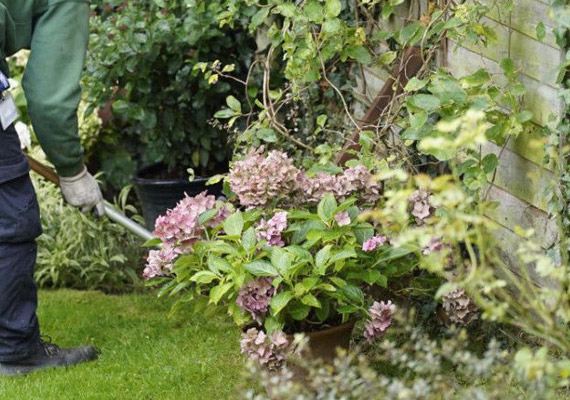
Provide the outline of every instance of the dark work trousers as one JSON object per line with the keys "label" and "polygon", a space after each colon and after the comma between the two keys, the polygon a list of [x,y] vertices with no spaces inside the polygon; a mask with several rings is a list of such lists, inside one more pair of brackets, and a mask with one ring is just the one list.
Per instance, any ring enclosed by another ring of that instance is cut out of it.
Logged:
{"label": "dark work trousers", "polygon": [[21,150],[18,137],[15,128],[11,127],[4,131],[0,128],[0,362],[16,361],[27,356],[36,349],[39,336],[39,326],[36,314],[37,300],[37,288],[33,276],[37,250],[35,239],[41,234],[41,227],[38,203],[34,189],[29,176],[29,167],[26,159]]}

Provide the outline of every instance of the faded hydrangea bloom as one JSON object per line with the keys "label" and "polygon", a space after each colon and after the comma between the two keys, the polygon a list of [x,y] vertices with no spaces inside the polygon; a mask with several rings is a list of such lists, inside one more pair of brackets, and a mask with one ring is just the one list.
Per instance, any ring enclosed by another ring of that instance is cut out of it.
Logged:
{"label": "faded hydrangea bloom", "polygon": [[373,175],[362,165],[346,169],[341,175],[331,175],[324,173],[320,173],[312,178],[307,177],[304,173],[299,174],[298,179],[299,196],[304,202],[313,203],[319,202],[328,193],[332,193],[338,201],[343,201],[351,195],[358,194],[359,197],[368,202],[376,202],[380,197],[381,188],[375,180]]}
{"label": "faded hydrangea bloom", "polygon": [[338,199],[343,199],[348,192],[344,182],[339,176],[322,173],[318,173],[315,177],[310,178],[303,172],[299,175],[297,184],[298,184],[299,193],[297,200],[303,203],[317,203],[323,199],[326,194],[331,193]]}
{"label": "faded hydrangea bloom", "polygon": [[417,190],[412,193],[408,199],[412,206],[411,214],[415,217],[416,223],[420,224],[424,224],[426,219],[432,215],[434,209],[430,202],[430,195],[428,191],[424,190]]}
{"label": "faded hydrangea bloom", "polygon": [[297,179],[299,171],[285,153],[276,151],[271,151],[266,158],[257,150],[252,150],[243,160],[236,162],[229,175],[228,180],[231,190],[238,196],[240,203],[244,206],[249,208],[267,205],[271,200],[282,197],[291,195],[297,185]]}
{"label": "faded hydrangea bloom", "polygon": [[288,225],[287,218],[287,212],[277,212],[270,220],[266,221],[263,218],[256,227],[257,237],[258,240],[266,240],[268,246],[275,246],[282,247],[286,245],[282,237],[282,232],[286,230]]}
{"label": "faded hydrangea bloom", "polygon": [[464,326],[468,325],[476,319],[478,318],[479,309],[474,303],[463,289],[456,289],[442,296],[443,308],[450,321],[456,324]]}
{"label": "faded hydrangea bloom", "polygon": [[268,311],[270,303],[275,293],[275,288],[272,284],[273,278],[260,278],[246,284],[240,290],[236,302],[240,307],[243,310],[250,313],[254,319],[261,325]]}
{"label": "faded hydrangea bloom", "polygon": [[434,252],[440,252],[445,246],[441,240],[437,238],[432,238],[428,245],[422,250],[422,254],[424,255],[428,255]]}
{"label": "faded hydrangea bloom", "polygon": [[342,174],[334,175],[319,173],[310,179],[304,171],[297,169],[285,153],[277,151],[272,151],[266,156],[261,155],[262,149],[257,149],[250,152],[243,160],[236,162],[228,177],[231,190],[237,195],[241,204],[249,208],[266,206],[273,201],[282,201],[286,204],[318,203],[328,193],[332,193],[340,202],[353,194],[358,194],[360,198],[368,202],[373,202],[379,200],[381,188],[374,178],[373,174],[362,165],[348,168]]}
{"label": "faded hydrangea bloom", "polygon": [[335,220],[340,227],[350,225],[351,221],[348,212],[341,212],[336,215],[335,216]]}
{"label": "faded hydrangea bloom", "polygon": [[385,302],[377,302],[375,301],[369,309],[370,319],[365,327],[364,336],[370,342],[374,339],[381,338],[384,334],[386,330],[391,324],[393,315],[395,311],[395,305],[393,305],[391,301]]}
{"label": "faded hydrangea bloom", "polygon": [[167,275],[172,271],[173,267],[173,262],[178,255],[176,251],[172,248],[166,246],[160,250],[150,250],[148,258],[146,267],[143,272],[143,278],[148,280],[159,276],[163,276]]}
{"label": "faded hydrangea bloom", "polygon": [[280,367],[287,356],[291,352],[290,343],[286,335],[282,332],[275,332],[268,337],[263,331],[259,331],[255,328],[251,328],[242,334],[241,347],[241,352],[248,355],[250,359],[257,361],[262,365],[272,369],[276,369]]}
{"label": "faded hydrangea bloom", "polygon": [[381,235],[379,236],[375,236],[367,240],[363,243],[362,250],[366,252],[370,252],[374,251],[380,246],[384,245],[387,241],[388,240],[386,236]]}
{"label": "faded hydrangea bloom", "polygon": [[377,201],[380,197],[381,188],[378,184],[372,173],[363,165],[359,165],[354,167],[351,167],[344,171],[344,180],[346,180],[346,187],[350,193],[357,193],[365,200],[372,203]]}

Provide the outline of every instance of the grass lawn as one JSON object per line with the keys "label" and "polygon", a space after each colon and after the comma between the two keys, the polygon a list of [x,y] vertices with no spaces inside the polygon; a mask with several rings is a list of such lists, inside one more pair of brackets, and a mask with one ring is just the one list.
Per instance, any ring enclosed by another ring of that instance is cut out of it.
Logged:
{"label": "grass lawn", "polygon": [[62,346],[92,343],[102,350],[101,358],[94,363],[77,366],[67,370],[54,370],[36,373],[25,377],[0,378],[0,400],[116,399],[127,400],[199,399],[229,399],[238,398],[237,391],[241,378],[243,361],[239,353],[239,331],[230,321],[222,316],[207,317],[179,314],[170,319],[167,315],[170,305],[168,301],[157,300],[154,294],[117,296],[109,296],[96,292],[56,291],[41,291],[39,312],[43,333],[51,336],[54,342]]}

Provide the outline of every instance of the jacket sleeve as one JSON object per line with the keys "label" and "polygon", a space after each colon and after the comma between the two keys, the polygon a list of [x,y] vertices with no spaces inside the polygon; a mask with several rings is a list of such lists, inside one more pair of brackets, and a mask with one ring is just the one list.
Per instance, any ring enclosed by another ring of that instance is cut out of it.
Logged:
{"label": "jacket sleeve", "polygon": [[83,163],[83,151],[79,140],[77,111],[81,96],[80,80],[85,60],[89,34],[89,19],[90,9],[88,3],[78,2],[63,2],[51,6],[37,16],[32,34],[31,51],[23,81],[23,87],[26,95],[30,117],[37,137],[48,158],[54,165],[61,176],[72,176],[81,170]]}

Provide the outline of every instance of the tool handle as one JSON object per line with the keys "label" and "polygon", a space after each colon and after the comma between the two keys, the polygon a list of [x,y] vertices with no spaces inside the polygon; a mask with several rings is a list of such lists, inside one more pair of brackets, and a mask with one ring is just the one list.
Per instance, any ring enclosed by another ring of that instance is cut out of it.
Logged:
{"label": "tool handle", "polygon": [[153,234],[148,230],[142,226],[126,216],[124,214],[107,202],[105,202],[105,215],[112,221],[122,226],[139,237],[147,241],[154,238]]}
{"label": "tool handle", "polygon": [[43,164],[31,157],[31,156],[27,155],[28,161],[31,169],[49,181],[59,186],[59,177],[55,170]]}
{"label": "tool handle", "polygon": [[[146,241],[150,240],[153,236],[151,232],[142,226],[126,216],[124,214],[109,203],[105,201],[105,213],[110,220],[122,226],[128,230]],[[28,161],[31,169],[38,174],[53,183],[59,186],[59,178],[55,170],[43,164],[27,154]]]}

